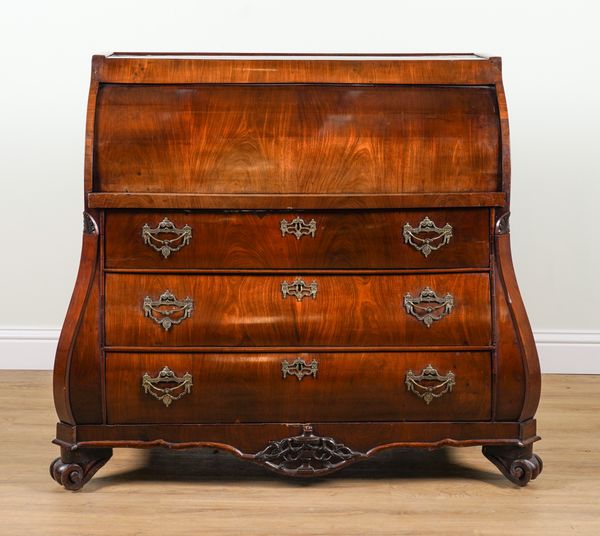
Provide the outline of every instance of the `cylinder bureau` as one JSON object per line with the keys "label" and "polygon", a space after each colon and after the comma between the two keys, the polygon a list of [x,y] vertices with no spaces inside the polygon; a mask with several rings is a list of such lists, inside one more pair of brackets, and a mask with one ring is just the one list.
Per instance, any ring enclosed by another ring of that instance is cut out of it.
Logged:
{"label": "cylinder bureau", "polygon": [[111,456],[113,447],[217,448],[288,477],[324,476],[390,447],[478,446],[510,481],[521,486],[538,476],[543,464],[531,447],[538,438],[534,416],[540,396],[540,371],[535,345],[512,265],[509,237],[510,164],[508,119],[499,58],[474,55],[258,55],[117,53],[93,57],[85,145],[83,244],[79,272],[58,345],[54,370],[54,399],[59,420],[55,441],[62,453],[50,466],[51,476],[70,491],[80,489]]}

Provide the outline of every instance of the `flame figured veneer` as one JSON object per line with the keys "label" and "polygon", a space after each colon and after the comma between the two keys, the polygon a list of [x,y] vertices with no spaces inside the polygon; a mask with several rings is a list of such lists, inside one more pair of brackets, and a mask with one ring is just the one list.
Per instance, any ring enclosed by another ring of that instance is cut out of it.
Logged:
{"label": "flame figured veneer", "polygon": [[510,173],[508,123],[500,59],[469,55],[341,55],[333,56],[115,54],[93,57],[86,138],[84,232],[81,265],[57,350],[54,377],[55,403],[59,419],[55,441],[62,453],[51,465],[51,476],[68,490],[80,489],[109,458],[114,447],[220,448],[286,476],[311,477],[328,474],[391,447],[483,446],[484,453],[514,484],[523,485],[541,473],[541,459],[531,451],[537,437],[534,417],[540,394],[539,366],[534,342],[512,267],[508,228]]}

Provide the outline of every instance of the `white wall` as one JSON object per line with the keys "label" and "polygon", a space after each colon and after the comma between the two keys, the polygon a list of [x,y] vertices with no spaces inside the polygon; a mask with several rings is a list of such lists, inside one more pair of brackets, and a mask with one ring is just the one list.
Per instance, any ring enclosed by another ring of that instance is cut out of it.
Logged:
{"label": "white wall", "polygon": [[537,1],[360,1],[175,1],[5,2],[0,11],[0,217],[2,238],[0,249],[0,367],[51,367],[53,342],[64,316],[76,274],[80,250],[84,127],[91,54],[115,51],[436,52],[479,52],[502,56],[511,125],[513,175],[512,232],[514,259],[524,298],[540,345],[545,370],[600,370],[600,221],[600,98],[598,10],[595,2],[575,0],[569,2]]}

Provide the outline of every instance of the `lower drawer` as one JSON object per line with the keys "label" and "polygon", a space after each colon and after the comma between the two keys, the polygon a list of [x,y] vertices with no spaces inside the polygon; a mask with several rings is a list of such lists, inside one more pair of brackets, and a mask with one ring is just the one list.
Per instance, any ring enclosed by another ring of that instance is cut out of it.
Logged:
{"label": "lower drawer", "polygon": [[106,398],[108,422],[112,424],[145,423],[321,422],[334,421],[481,421],[490,419],[491,401],[491,357],[489,352],[391,352],[385,353],[202,354],[128,353],[108,353],[106,360]]}

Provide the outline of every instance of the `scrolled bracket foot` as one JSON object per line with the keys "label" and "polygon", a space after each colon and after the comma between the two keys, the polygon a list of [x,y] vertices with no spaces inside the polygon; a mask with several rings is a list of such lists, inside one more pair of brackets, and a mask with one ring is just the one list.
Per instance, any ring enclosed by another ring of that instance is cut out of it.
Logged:
{"label": "scrolled bracket foot", "polygon": [[524,486],[536,478],[543,471],[543,463],[540,457],[532,452],[532,445],[524,447],[484,446],[482,450],[485,457],[491,461],[509,481],[519,486]]}
{"label": "scrolled bracket foot", "polygon": [[67,490],[74,491],[80,490],[94,475],[112,456],[112,449],[86,449],[71,451],[61,447],[61,456],[55,459],[50,465],[50,474],[53,479]]}

